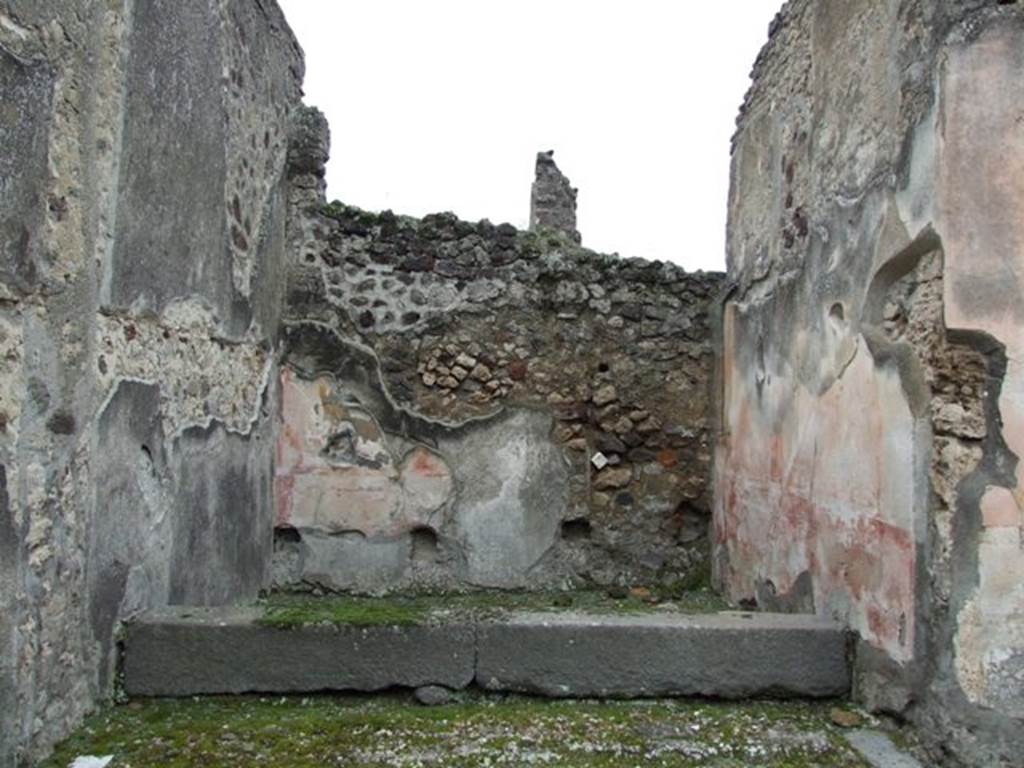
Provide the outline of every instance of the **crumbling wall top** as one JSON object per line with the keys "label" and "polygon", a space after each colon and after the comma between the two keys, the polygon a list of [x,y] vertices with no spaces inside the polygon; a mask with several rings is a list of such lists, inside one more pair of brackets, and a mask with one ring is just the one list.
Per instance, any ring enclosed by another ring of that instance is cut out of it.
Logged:
{"label": "crumbling wall top", "polygon": [[576,243],[581,243],[581,235],[577,229],[576,210],[577,189],[571,186],[569,179],[560,171],[553,159],[554,151],[550,150],[537,153],[535,177],[531,192],[530,230],[535,231],[543,226],[565,233]]}

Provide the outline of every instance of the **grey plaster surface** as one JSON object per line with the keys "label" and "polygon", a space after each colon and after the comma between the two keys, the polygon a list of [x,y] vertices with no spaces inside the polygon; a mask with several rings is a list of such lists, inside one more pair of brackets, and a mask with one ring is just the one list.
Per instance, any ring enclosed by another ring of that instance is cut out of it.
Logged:
{"label": "grey plaster surface", "polygon": [[224,121],[222,101],[222,45],[219,38],[216,11],[209,3],[142,3],[134,15],[127,66],[124,144],[128,149],[120,164],[119,214],[113,256],[113,279],[109,291],[111,304],[124,307],[138,301],[158,313],[172,299],[201,293],[223,318],[231,307],[230,268],[226,255],[224,188],[226,176]]}
{"label": "grey plaster surface", "polygon": [[463,431],[457,438],[442,441],[441,446],[450,458],[460,490],[456,537],[464,549],[469,581],[475,584],[498,587],[517,586],[555,544],[560,522],[565,512],[568,489],[568,464],[558,446],[551,440],[552,420],[547,413],[518,409],[475,429]]}
{"label": "grey plaster surface", "polygon": [[44,219],[47,145],[50,125],[49,105],[53,97],[53,72],[45,62],[22,60],[0,47],[0,94],[4,107],[0,112],[0,181],[0,285],[6,283],[21,291],[30,291],[38,281],[39,231]]}

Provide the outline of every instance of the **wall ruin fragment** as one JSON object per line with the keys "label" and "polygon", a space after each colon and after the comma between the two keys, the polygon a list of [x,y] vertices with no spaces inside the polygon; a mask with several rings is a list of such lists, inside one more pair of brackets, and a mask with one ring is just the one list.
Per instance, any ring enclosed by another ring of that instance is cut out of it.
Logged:
{"label": "wall ruin fragment", "polygon": [[[0,767],[30,765],[112,691],[117,665],[117,630],[123,620],[150,607],[247,602],[272,584],[315,583],[360,590],[415,586],[560,586],[577,578],[598,581],[683,578],[707,559],[710,350],[706,309],[718,277],[687,275],[669,266],[591,255],[557,232],[528,233],[438,215],[419,221],[322,204],[327,127],[315,110],[299,109],[302,55],[277,5],[266,0],[116,2],[0,0],[0,173],[0,690]],[[611,466],[598,474],[587,461],[600,448]]]}
{"label": "wall ruin fragment", "polygon": [[[322,202],[318,184],[326,154],[326,131],[319,117],[310,111],[294,157],[298,178],[291,225],[295,258],[289,278],[282,425],[277,468],[278,541],[275,574],[280,585],[382,592],[401,588],[552,587],[587,584],[679,583],[698,577],[706,565],[710,462],[710,387],[713,359],[708,317],[721,277],[687,272],[672,265],[596,254],[577,247],[575,230],[544,226],[532,233],[437,213],[419,220]],[[547,185],[553,172],[568,187],[547,153],[540,153],[537,187]]]}
{"label": "wall ruin fragment", "polygon": [[119,622],[155,605],[246,602],[270,584],[378,592],[402,588],[529,587],[691,581],[706,557],[709,467],[715,450],[715,575],[734,601],[838,617],[859,633],[857,695],[874,710],[899,713],[921,726],[941,763],[1009,767],[1021,755],[1024,673],[1024,469],[1024,336],[1020,302],[1024,141],[1020,129],[1024,11],[997,0],[855,2],[791,0],[775,23],[742,112],[733,152],[728,293],[722,305],[719,402],[714,402],[709,314],[721,278],[581,249],[573,188],[542,153],[529,232],[437,214],[420,220],[323,203],[327,127],[316,111],[299,108],[302,56],[276,4],[267,0],[112,2],[0,0],[0,579],[0,767],[30,765],[113,689]]}
{"label": "wall ruin fragment", "polygon": [[730,597],[771,609],[809,610],[843,619],[859,634],[857,694],[874,709],[899,713],[921,725],[940,762],[992,766],[1017,764],[1021,752],[1022,652],[1024,645],[1024,563],[1021,558],[1020,410],[1021,280],[1021,139],[1017,128],[1024,15],[1015,3],[904,1],[890,4],[797,0],[786,4],[758,61],[734,141],[728,251],[731,288],[722,317],[722,429],[717,446],[715,492],[716,575]]}
{"label": "wall ruin fragment", "polygon": [[301,53],[276,5],[245,0],[121,2],[2,0],[0,9],[0,376],[0,767],[31,765],[111,691],[116,671],[116,631],[121,620],[143,609],[170,604],[216,604],[253,598],[269,580],[272,514],[276,337],[284,271],[285,164],[292,114],[300,99]]}

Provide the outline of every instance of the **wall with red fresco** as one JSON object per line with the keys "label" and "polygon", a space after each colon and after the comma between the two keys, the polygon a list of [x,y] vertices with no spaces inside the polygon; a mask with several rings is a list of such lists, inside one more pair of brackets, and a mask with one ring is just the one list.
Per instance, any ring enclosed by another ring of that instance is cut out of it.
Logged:
{"label": "wall with red fresco", "polygon": [[714,483],[714,566],[716,579],[729,597],[767,609],[815,612],[845,621],[858,636],[856,694],[871,709],[899,713],[921,725],[937,765],[1018,765],[1024,721],[1024,550],[1021,542],[1024,429],[1024,134],[1020,106],[1024,101],[1024,17],[1016,4],[973,2],[930,3],[910,0],[885,4],[798,0],[785,5],[757,62],[733,146],[728,245],[729,289],[720,318],[719,421]]}
{"label": "wall with red fresco", "polygon": [[[451,471],[441,457],[422,446],[414,448],[396,462],[375,419],[363,410],[336,398],[336,386],[325,376],[311,382],[300,379],[287,367],[281,371],[282,414],[275,473],[276,527],[316,528],[335,535],[354,530],[368,536],[398,536],[432,524],[434,514],[447,502],[455,489]],[[343,440],[328,441],[341,434]]]}
{"label": "wall with red fresco", "polygon": [[[860,628],[864,637],[901,661],[911,657],[913,645],[915,536],[913,531],[914,475],[914,420],[895,375],[877,375],[869,353],[862,346],[840,380],[819,398],[797,384],[796,394],[788,391],[794,381],[784,370],[768,375],[758,398],[736,386],[726,391],[725,416],[733,437],[728,444],[728,462],[719,476],[717,490],[722,496],[715,532],[717,544],[730,550],[720,574],[734,600],[752,596],[768,608],[801,607],[837,615]],[[783,408],[789,412],[781,424],[764,417]],[[855,421],[847,417],[852,411],[860,415]],[[807,573],[812,581],[798,581]]]}

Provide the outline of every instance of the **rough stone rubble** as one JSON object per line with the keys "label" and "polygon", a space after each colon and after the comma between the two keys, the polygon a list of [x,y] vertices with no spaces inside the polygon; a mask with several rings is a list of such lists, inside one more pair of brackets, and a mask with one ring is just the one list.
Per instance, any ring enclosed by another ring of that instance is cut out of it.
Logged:
{"label": "rough stone rubble", "polygon": [[554,152],[549,150],[538,153],[536,160],[535,179],[531,191],[529,229],[533,231],[548,229],[563,233],[576,243],[581,243],[581,235],[577,228],[576,212],[578,191],[560,171],[553,159]]}

